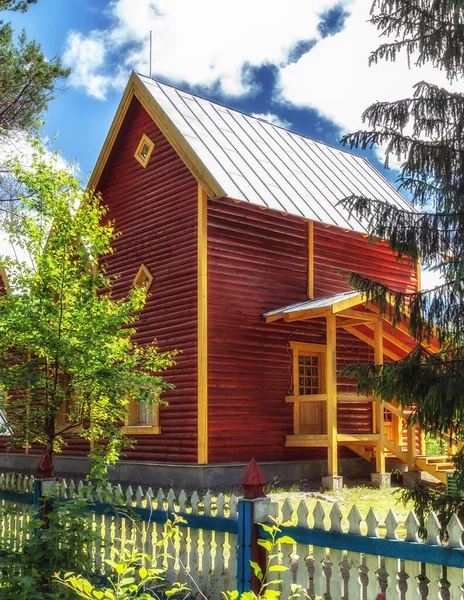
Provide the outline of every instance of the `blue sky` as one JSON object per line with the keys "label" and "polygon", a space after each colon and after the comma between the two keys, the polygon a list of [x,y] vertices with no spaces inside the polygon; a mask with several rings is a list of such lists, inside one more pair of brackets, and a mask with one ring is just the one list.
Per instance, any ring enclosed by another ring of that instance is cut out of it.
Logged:
{"label": "blue sky", "polygon": [[[412,84],[427,75],[400,62],[368,67],[368,54],[379,42],[378,32],[368,23],[370,0],[287,0],[285,4],[277,0],[236,0],[230,6],[210,0],[40,0],[25,14],[3,12],[3,19],[10,20],[18,33],[24,27],[29,37],[39,41],[48,57],[61,55],[73,73],[45,116],[45,134],[50,137],[56,134],[65,159],[80,162],[82,176],[90,173],[110,125],[131,70],[148,74],[148,31],[154,30],[153,76],[252,114],[258,114],[317,140],[337,145],[343,133],[360,128],[362,110],[375,100],[392,100],[410,93]],[[382,151],[369,151],[368,158],[381,169]],[[386,175],[394,181],[395,170]]]}
{"label": "blue sky", "polygon": [[[85,50],[85,45],[97,40],[105,41],[105,35],[110,35],[117,28],[131,28],[131,24],[116,22],[115,11],[118,1],[112,3],[101,0],[41,0],[25,14],[3,12],[3,19],[11,20],[17,33],[24,27],[29,37],[39,41],[48,57],[62,55],[73,70],[73,76],[63,85],[64,91],[51,103],[45,118],[45,134],[50,137],[58,134],[57,144],[61,149],[66,160],[79,162],[83,176],[91,171],[110,125],[131,68],[148,73],[148,39],[150,27],[157,29],[154,22],[121,42],[113,53],[107,53],[103,63],[83,71],[92,59]],[[296,37],[287,31],[275,45],[284,48],[277,57],[263,55],[261,63],[251,50],[249,58],[244,53],[239,64],[233,66],[235,78],[242,80],[223,85],[222,81],[231,77],[226,68],[217,67],[217,77],[205,78],[201,73],[190,75],[187,62],[185,74],[181,72],[176,64],[172,64],[171,71],[157,67],[160,59],[158,51],[154,57],[153,76],[193,91],[248,113],[259,114],[280,121],[296,131],[331,144],[337,144],[345,128],[315,107],[283,97],[280,82],[282,65],[295,65],[322,40],[341,31],[350,12],[350,3],[322,2],[319,10],[313,11],[306,32],[303,27]],[[89,80],[96,77],[106,77],[100,88],[106,90],[100,98],[85,83],[86,76]],[[117,67],[130,52],[134,53],[132,64],[126,62],[122,74]],[[134,5],[141,4],[156,9],[159,3],[133,0]],[[79,36],[78,47],[71,48],[73,36]],[[307,81],[307,95],[311,96],[311,80]],[[228,61],[227,53],[223,51],[219,60]],[[174,28],[171,20],[166,19],[165,27]],[[108,80],[118,80],[117,85],[108,84]],[[203,52],[199,61],[209,59]],[[371,152],[371,159],[375,161],[376,157]]]}
{"label": "blue sky", "polygon": [[[402,56],[393,63],[383,62],[371,67],[367,64],[369,53],[385,40],[368,21],[371,0],[235,0],[232,4],[211,0],[39,0],[26,14],[2,13],[3,20],[10,20],[18,34],[24,28],[30,38],[40,42],[47,57],[61,56],[72,73],[46,115],[44,132],[47,137],[58,136],[55,146],[61,148],[65,160],[79,162],[83,179],[91,172],[110,126],[131,70],[149,74],[149,31],[153,31],[153,76],[245,112],[261,116],[314,139],[337,146],[344,133],[355,131],[363,126],[361,116],[364,109],[377,100],[391,101],[411,95],[414,83],[424,80],[448,87],[444,75],[430,67],[410,67]],[[364,154],[394,183],[401,157],[391,159],[392,170],[383,170],[384,150],[380,147]],[[424,275],[422,284],[429,285]]]}

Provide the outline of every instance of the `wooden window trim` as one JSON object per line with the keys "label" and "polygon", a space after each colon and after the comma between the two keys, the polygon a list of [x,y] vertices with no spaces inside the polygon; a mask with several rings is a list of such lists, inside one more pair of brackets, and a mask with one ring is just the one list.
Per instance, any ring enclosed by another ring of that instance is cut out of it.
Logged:
{"label": "wooden window trim", "polygon": [[142,263],[138,270],[138,271],[134,279],[132,284],[134,288],[139,288],[137,287],[145,286],[147,292],[149,290],[152,284],[153,280],[153,276],[150,271],[146,265]]}
{"label": "wooden window trim", "polygon": [[[146,167],[149,161],[153,151],[155,145],[146,134],[143,134],[141,139],[138,145],[134,156],[139,163],[140,163],[142,167]],[[143,148],[148,145],[148,150],[145,156],[142,153]]]}
{"label": "wooden window trim", "polygon": [[[143,424],[138,422],[139,404],[134,400],[129,401],[129,414],[126,419],[124,427],[124,431],[129,434],[146,435],[156,435],[161,434],[161,429],[159,421],[159,405],[150,405],[153,411],[153,422],[151,423]],[[133,424],[130,424],[132,420]]]}

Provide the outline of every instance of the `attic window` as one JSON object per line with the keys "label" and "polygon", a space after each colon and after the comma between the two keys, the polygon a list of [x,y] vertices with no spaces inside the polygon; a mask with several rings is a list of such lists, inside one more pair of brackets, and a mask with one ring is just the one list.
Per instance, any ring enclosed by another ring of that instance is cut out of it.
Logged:
{"label": "attic window", "polygon": [[144,134],[141,139],[139,143],[136,151],[134,156],[143,167],[146,167],[151,156],[152,152],[154,148],[154,143],[149,139],[147,135]]}
{"label": "attic window", "polygon": [[142,264],[139,269],[134,279],[132,284],[134,288],[138,288],[144,286],[147,292],[150,287],[153,280],[153,277],[148,268],[143,264]]}

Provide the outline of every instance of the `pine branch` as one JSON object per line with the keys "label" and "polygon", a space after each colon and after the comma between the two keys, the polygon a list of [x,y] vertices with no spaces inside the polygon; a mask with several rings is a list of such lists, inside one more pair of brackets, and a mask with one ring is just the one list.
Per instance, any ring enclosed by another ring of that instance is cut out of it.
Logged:
{"label": "pine branch", "polygon": [[464,280],[448,281],[432,289],[409,293],[393,291],[388,286],[371,280],[356,273],[343,271],[349,278],[349,284],[358,291],[365,294],[367,302],[371,302],[379,306],[381,314],[387,316],[392,323],[393,327],[401,323],[406,323],[411,336],[418,343],[430,342],[435,337],[443,347],[451,350],[464,344],[464,312],[462,308],[464,300]]}
{"label": "pine branch", "polygon": [[395,61],[400,52],[405,52],[409,62],[412,58],[418,66],[428,63],[439,69],[444,70],[448,79],[453,82],[462,72],[463,65],[464,31],[463,21],[464,11],[461,0],[375,0],[371,12],[371,21],[377,28],[381,34],[394,40],[383,44],[371,54],[370,63],[375,63],[381,60]]}
{"label": "pine branch", "polygon": [[420,258],[423,264],[436,264],[442,262],[445,256],[453,256],[456,267],[460,261],[464,261],[464,205],[462,212],[449,213],[407,211],[384,201],[353,195],[338,202],[348,210],[349,214],[364,222],[371,235],[384,239],[388,239],[392,249],[397,252],[400,258],[405,255],[415,260]]}
{"label": "pine branch", "polygon": [[401,406],[413,408],[411,422],[416,423],[428,433],[440,435],[450,432],[453,438],[464,439],[464,407],[462,401],[462,390],[464,386],[464,347],[456,347],[452,353],[444,353],[430,354],[419,346],[403,359],[383,365],[365,364],[350,365],[341,372],[339,376],[357,378],[357,393],[364,394],[373,392],[385,401],[397,400]]}

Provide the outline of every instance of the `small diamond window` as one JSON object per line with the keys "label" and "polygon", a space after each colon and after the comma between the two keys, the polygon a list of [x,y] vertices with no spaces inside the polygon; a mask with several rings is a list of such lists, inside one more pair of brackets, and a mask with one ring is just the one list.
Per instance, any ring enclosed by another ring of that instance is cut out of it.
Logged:
{"label": "small diamond window", "polygon": [[133,287],[138,288],[143,286],[148,291],[153,281],[153,277],[148,268],[143,264],[142,264],[139,269],[133,281]]}
{"label": "small diamond window", "polygon": [[134,156],[143,167],[146,167],[148,163],[152,153],[155,146],[153,142],[149,138],[148,136],[144,134],[141,139],[139,143],[136,151]]}

